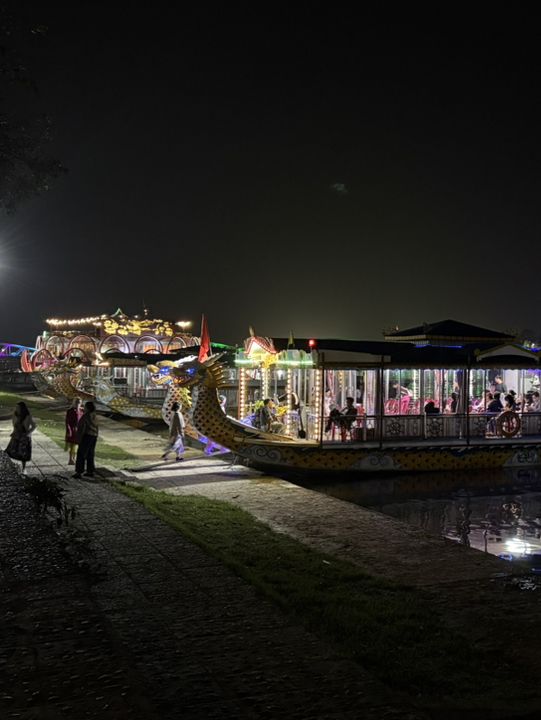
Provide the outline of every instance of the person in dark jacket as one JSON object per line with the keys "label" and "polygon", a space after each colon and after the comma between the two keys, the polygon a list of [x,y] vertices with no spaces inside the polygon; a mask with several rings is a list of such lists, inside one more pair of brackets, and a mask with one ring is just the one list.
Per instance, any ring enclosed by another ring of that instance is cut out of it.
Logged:
{"label": "person in dark jacket", "polygon": [[492,414],[500,413],[503,409],[503,405],[501,401],[501,395],[499,392],[495,392],[493,398],[490,402],[487,407],[486,412]]}
{"label": "person in dark jacket", "polygon": [[496,434],[496,416],[500,414],[503,410],[503,405],[501,401],[501,396],[499,392],[495,392],[493,398],[487,406],[486,411],[487,415],[493,416],[488,420],[487,427],[487,434],[492,435]]}
{"label": "person in dark jacket", "polygon": [[511,393],[513,392],[509,392],[504,398],[505,402],[505,410],[509,410],[514,411],[516,410],[516,401],[515,396]]}
{"label": "person in dark jacket", "polygon": [[[79,479],[83,474],[87,477],[94,477],[95,470],[94,455],[99,432],[95,404],[91,401],[86,401],[84,408],[84,412],[78,424],[77,431],[78,448],[76,458],[74,478]],[[86,473],[85,470],[85,462],[86,464]]]}

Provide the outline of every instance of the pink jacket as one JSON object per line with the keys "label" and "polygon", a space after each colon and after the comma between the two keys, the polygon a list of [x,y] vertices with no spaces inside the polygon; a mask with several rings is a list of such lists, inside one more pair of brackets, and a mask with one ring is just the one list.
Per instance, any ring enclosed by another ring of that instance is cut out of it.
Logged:
{"label": "pink jacket", "polygon": [[82,409],[76,409],[72,407],[67,410],[65,422],[66,426],[66,430],[65,441],[69,443],[78,443],[77,434],[77,426],[80,419],[83,413]]}

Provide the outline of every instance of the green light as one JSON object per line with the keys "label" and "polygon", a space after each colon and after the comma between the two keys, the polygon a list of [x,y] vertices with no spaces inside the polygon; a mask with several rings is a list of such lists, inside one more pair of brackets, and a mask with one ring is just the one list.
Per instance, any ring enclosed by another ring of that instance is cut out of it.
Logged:
{"label": "green light", "polygon": [[247,366],[254,367],[258,367],[258,364],[251,360],[250,359],[236,358],[235,361],[235,365]]}

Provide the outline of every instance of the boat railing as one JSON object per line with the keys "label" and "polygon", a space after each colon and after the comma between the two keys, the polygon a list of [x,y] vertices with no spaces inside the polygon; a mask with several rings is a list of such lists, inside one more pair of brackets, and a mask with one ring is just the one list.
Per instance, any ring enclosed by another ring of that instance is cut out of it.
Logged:
{"label": "boat railing", "polygon": [[352,418],[345,416],[324,418],[322,442],[368,442],[381,441],[388,442],[406,440],[445,440],[464,441],[468,439],[497,438],[512,440],[517,437],[541,435],[541,413],[518,413],[519,422],[517,431],[507,435],[503,433],[497,421],[498,414],[483,413],[479,414],[453,414],[383,415],[385,416],[360,414]]}

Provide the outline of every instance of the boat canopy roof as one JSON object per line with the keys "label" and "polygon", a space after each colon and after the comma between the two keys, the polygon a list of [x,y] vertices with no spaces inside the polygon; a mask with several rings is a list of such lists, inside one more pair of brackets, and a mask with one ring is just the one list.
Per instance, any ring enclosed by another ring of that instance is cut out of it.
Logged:
{"label": "boat canopy roof", "polygon": [[[499,344],[492,342],[445,345],[420,344],[401,342],[339,339],[327,338],[295,338],[294,347],[298,349],[307,349],[314,347],[326,365],[335,364],[347,365],[368,364],[402,367],[430,367],[491,366],[495,363],[511,367],[536,367],[539,363],[539,356],[537,352],[514,343]],[[292,347],[290,338],[273,338],[275,347],[278,352]]]}
{"label": "boat canopy roof", "polygon": [[512,334],[492,330],[454,320],[449,319],[402,330],[396,329],[384,335],[384,340],[354,340],[330,338],[293,339],[292,335],[288,338],[272,338],[277,352],[287,349],[316,349],[325,364],[365,364],[412,367],[455,367],[493,365],[495,361],[503,365],[519,367],[536,367],[539,363],[539,357],[536,350],[518,343],[516,337]]}
{"label": "boat canopy roof", "polygon": [[425,342],[435,344],[485,342],[501,343],[516,341],[515,335],[492,330],[454,320],[448,319],[434,323],[429,323],[402,330],[397,329],[385,334],[385,339],[395,341]]}

